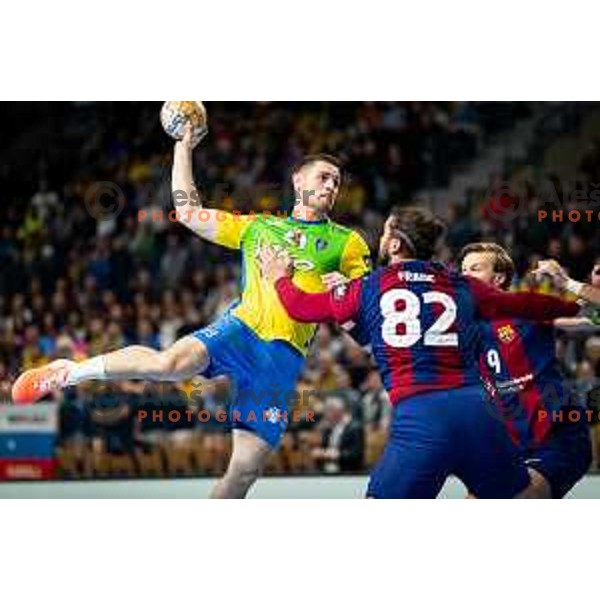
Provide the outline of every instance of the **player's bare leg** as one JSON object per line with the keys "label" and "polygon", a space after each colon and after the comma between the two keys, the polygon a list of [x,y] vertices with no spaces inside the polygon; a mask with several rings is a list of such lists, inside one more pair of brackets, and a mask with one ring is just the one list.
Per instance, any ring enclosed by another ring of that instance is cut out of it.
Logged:
{"label": "player's bare leg", "polygon": [[49,392],[91,380],[118,380],[133,379],[159,381],[178,381],[189,378],[204,371],[208,365],[209,359],[207,350],[204,344],[193,336],[187,336],[163,351],[159,351],[143,346],[130,346],[117,351],[95,357],[78,363],[66,360],[59,360],[40,368],[27,371],[20,376],[15,383],[12,390],[13,401],[17,403],[30,403],[38,400]]}
{"label": "player's bare leg", "polygon": [[[520,493],[514,498],[519,499],[550,499],[552,495],[550,486],[546,478],[540,473],[534,469],[528,468],[530,479],[529,485]],[[477,499],[476,496],[469,492],[466,497],[466,499]]]}
{"label": "player's bare leg", "polygon": [[[180,340],[164,351],[158,351],[142,346],[132,346],[78,363],[61,359],[39,369],[33,369],[22,374],[13,387],[13,399],[19,403],[34,402],[50,391],[66,387],[90,380],[107,380],[140,379],[158,381],[177,381],[189,378],[205,370],[210,359],[204,344],[191,335]],[[250,432],[234,429],[232,454],[226,473],[212,491],[211,498],[244,498],[261,473],[272,450],[268,444]]]}
{"label": "player's bare leg", "polygon": [[211,493],[211,498],[244,498],[253,484],[261,474],[264,468],[272,449],[266,442],[251,432],[234,428],[233,433],[233,445],[231,458],[226,472],[213,489]]}
{"label": "player's bare leg", "polygon": [[528,471],[530,476],[530,482],[527,488],[516,497],[518,499],[552,499],[552,494],[549,482],[543,475],[534,469],[528,467]]}
{"label": "player's bare leg", "polygon": [[209,361],[207,349],[201,341],[192,336],[188,336],[176,342],[164,351],[156,351],[150,348],[142,346],[132,346],[104,355],[104,364],[106,379],[142,379],[158,381],[178,381],[190,378],[206,369]]}

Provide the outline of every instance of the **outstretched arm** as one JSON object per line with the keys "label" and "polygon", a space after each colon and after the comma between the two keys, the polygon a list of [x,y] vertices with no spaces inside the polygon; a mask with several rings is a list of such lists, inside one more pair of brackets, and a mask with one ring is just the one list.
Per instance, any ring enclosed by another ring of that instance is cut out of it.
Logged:
{"label": "outstretched arm", "polygon": [[280,301],[292,319],[300,322],[315,323],[333,321],[343,325],[353,320],[359,311],[361,282],[357,280],[339,285],[330,291],[321,293],[312,293],[304,292],[294,284],[292,280],[293,270],[292,261],[288,253],[276,251],[273,247],[266,245],[261,248],[258,253],[263,276],[272,281]]}
{"label": "outstretched arm", "polygon": [[579,312],[580,308],[576,302],[567,302],[555,296],[531,292],[521,292],[513,293],[501,291],[474,278],[468,277],[476,301],[479,314],[485,319],[492,320],[502,318],[519,318],[534,321],[551,321],[557,318],[574,316]]}
{"label": "outstretched arm", "polygon": [[594,326],[594,322],[589,318],[585,316],[578,316],[574,317],[562,317],[554,320],[555,327],[565,330],[577,329],[588,326],[590,327]]}
{"label": "outstretched arm", "polygon": [[538,277],[546,276],[550,277],[557,287],[561,290],[573,293],[574,295],[588,303],[600,306],[600,289],[579,281],[570,278],[564,268],[556,260],[544,260],[539,263],[533,274]]}
{"label": "outstretched arm", "polygon": [[329,292],[317,293],[310,293],[304,292],[295,285],[289,277],[281,277],[275,283],[275,288],[282,304],[290,316],[296,321],[308,323],[316,323],[332,321],[342,325],[352,321],[358,313],[361,283],[359,279],[346,284],[341,284]]}

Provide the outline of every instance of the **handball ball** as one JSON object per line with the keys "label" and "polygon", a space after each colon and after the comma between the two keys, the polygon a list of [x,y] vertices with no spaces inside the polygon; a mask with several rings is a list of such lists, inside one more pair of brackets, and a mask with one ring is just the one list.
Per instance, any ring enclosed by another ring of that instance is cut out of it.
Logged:
{"label": "handball ball", "polygon": [[202,103],[198,101],[165,101],[161,109],[160,116],[161,123],[164,130],[170,137],[179,140],[183,138],[185,125],[188,121],[192,123],[194,131],[193,138],[199,142],[207,133],[207,120],[206,111]]}

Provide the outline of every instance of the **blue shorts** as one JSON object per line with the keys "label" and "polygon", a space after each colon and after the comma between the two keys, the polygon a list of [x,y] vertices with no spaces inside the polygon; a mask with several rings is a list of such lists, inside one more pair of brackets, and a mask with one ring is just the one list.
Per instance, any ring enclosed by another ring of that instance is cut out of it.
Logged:
{"label": "blue shorts", "polygon": [[296,385],[304,363],[304,357],[288,343],[280,340],[268,341],[262,340],[247,325],[227,312],[214,323],[194,333],[194,337],[205,343],[210,359],[209,367],[204,373],[208,378],[226,374],[232,382],[233,388],[228,412],[230,427],[250,430],[274,448],[278,445],[289,421],[288,410],[297,398]]}
{"label": "blue shorts", "polygon": [[489,414],[484,389],[478,385],[464,388],[426,393],[403,400],[395,408],[388,441],[381,458],[371,474],[367,495],[374,498],[436,498],[449,474],[457,476],[473,494],[480,498],[512,498],[525,489],[529,482],[528,472],[502,421]]}
{"label": "blue shorts", "polygon": [[[563,411],[563,421],[554,423],[546,439],[536,446],[530,446],[524,453],[524,461],[526,465],[542,474],[549,483],[553,498],[563,498],[572,488],[588,471],[592,461],[591,439],[584,409],[574,407]],[[568,416],[577,411],[581,416],[580,421],[570,420]]]}

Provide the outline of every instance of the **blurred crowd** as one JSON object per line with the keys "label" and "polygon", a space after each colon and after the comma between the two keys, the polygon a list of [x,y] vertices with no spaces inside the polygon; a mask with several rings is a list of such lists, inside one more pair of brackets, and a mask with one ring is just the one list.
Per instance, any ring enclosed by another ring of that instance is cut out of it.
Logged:
{"label": "blurred crowd", "polygon": [[[18,372],[61,356],[79,359],[135,343],[161,349],[217,318],[239,294],[240,268],[238,254],[204,242],[168,219],[138,219],[138,210],[169,210],[172,143],[159,127],[160,103],[78,103],[24,103],[3,106],[7,128],[0,156],[0,180],[3,197],[0,210],[0,399],[8,400],[11,381]],[[305,154],[318,151],[334,153],[344,159],[348,174],[335,214],[337,221],[360,228],[374,248],[386,212],[393,203],[410,202],[416,191],[447,186],[453,174],[468,167],[499,135],[509,132],[535,108],[528,103],[433,102],[261,103],[207,103],[210,133],[195,154],[195,175],[208,205],[243,211],[292,207],[289,167]],[[309,449],[313,467],[328,472],[362,470],[371,437],[385,433],[390,410],[370,358],[349,338],[329,326],[321,326],[298,388],[308,400],[300,409],[315,412],[317,425],[292,424],[286,444],[297,448],[307,428],[317,432]],[[519,199],[527,208],[508,220],[489,207],[509,207],[516,200],[504,191],[494,198],[496,183],[515,176],[519,165],[503,165],[485,190],[473,189],[446,208],[450,231],[440,257],[451,260],[461,246],[472,241],[495,240],[510,247],[522,275],[538,256],[555,256],[579,279],[588,278],[600,255],[599,220],[590,224],[538,222],[533,217],[545,201],[534,184],[528,184]],[[167,390],[132,382],[98,389],[86,385],[67,393],[61,408],[63,441],[86,439],[113,453],[149,448],[164,431],[180,435],[201,430],[222,435],[225,426],[215,422],[140,422],[136,409],[144,399],[151,406],[173,406],[174,410],[213,408],[223,402],[217,386],[199,379]],[[568,375],[591,382],[600,375],[600,337],[571,331],[558,337],[558,351]],[[580,162],[581,186],[591,186],[600,172],[600,143]],[[111,182],[105,189],[107,204],[97,202],[98,182]],[[565,134],[578,127],[580,114],[564,123]],[[191,389],[203,389],[197,402],[189,403]]]}

